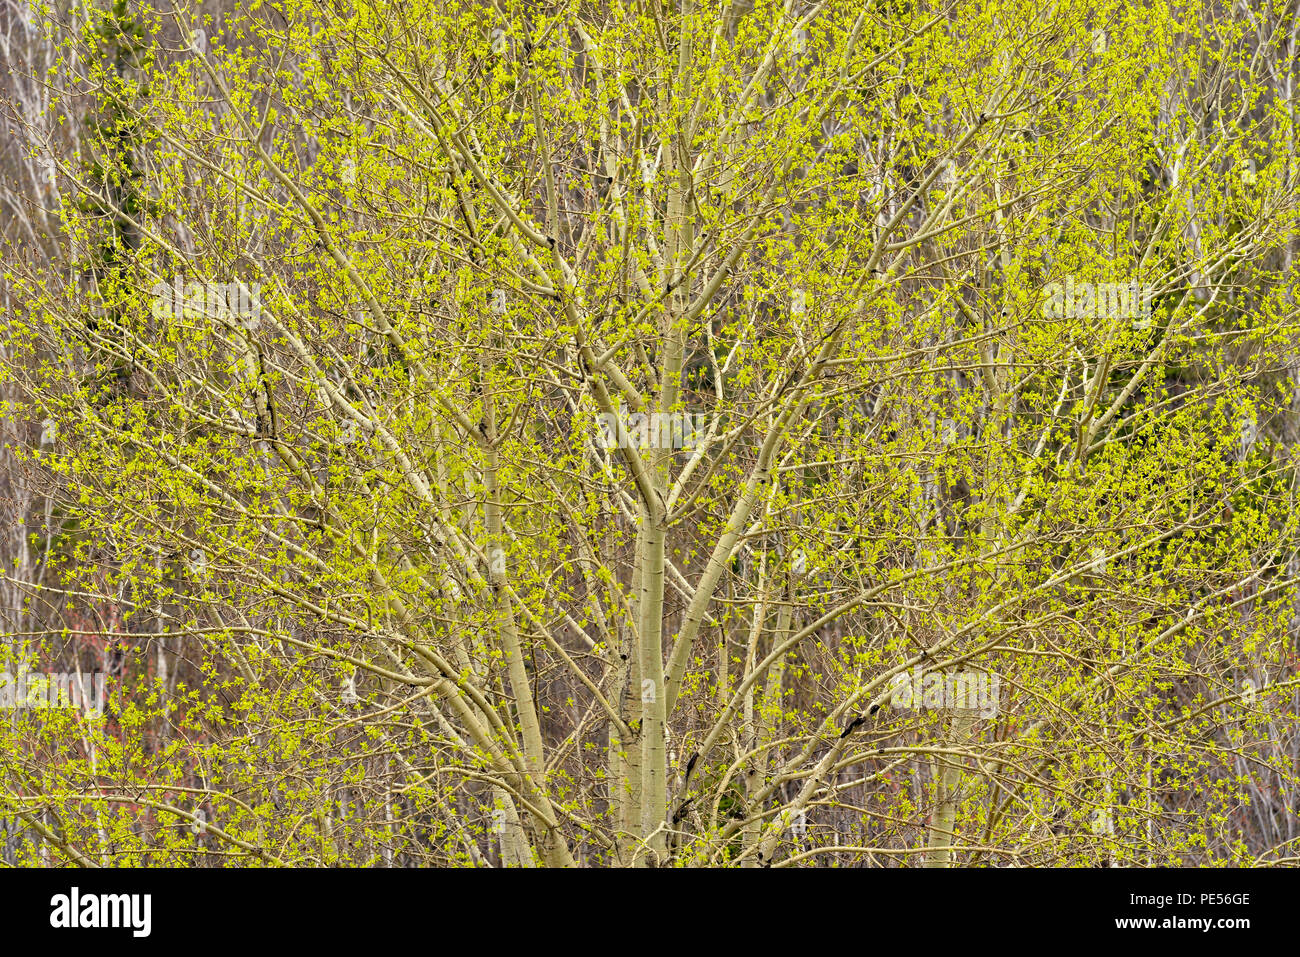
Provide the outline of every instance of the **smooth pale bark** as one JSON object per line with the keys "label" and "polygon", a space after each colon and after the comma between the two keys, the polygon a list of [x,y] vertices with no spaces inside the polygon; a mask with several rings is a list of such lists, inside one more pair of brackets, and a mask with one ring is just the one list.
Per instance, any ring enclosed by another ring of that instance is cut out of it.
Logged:
{"label": "smooth pale bark", "polygon": [[[619,678],[625,724],[632,730],[634,737],[619,741],[615,754],[623,775],[611,786],[616,786],[621,796],[620,815],[617,819],[616,852],[619,865],[628,866],[635,861],[641,828],[641,729],[642,717],[639,645],[639,620],[621,637]],[[643,529],[638,529],[632,579],[633,592],[638,604],[643,576]],[[612,740],[611,749],[616,748]]]}
{"label": "smooth pale bark", "polygon": [[[755,722],[754,701],[754,688],[752,684],[746,692],[742,712],[742,746],[750,755],[743,779],[746,798],[746,810],[749,817],[754,814],[753,798],[760,786],[767,764],[766,756],[753,753],[761,738]],[[755,668],[757,646],[762,634],[767,610],[768,592],[765,557],[759,561],[758,578],[758,588],[759,600],[752,613],[752,621],[746,648],[744,672],[747,677]],[[756,819],[749,822],[742,832],[742,851],[753,845],[761,832],[761,820]],[[754,862],[748,860],[745,866],[755,866]]]}
{"label": "smooth pale bark", "polygon": [[[663,650],[663,622],[667,528],[666,500],[674,449],[661,447],[662,435],[654,435],[653,448],[646,453],[651,489],[639,512],[645,535],[640,540],[642,564],[639,625],[642,721],[641,726],[641,830],[642,852],[637,859],[639,865],[666,863],[667,839],[667,760],[665,722],[670,703],[665,682]],[[669,139],[664,158],[668,187],[665,229],[665,284],[670,292],[660,331],[659,412],[678,413],[686,342],[687,293],[690,284],[682,269],[694,243],[687,201],[692,186],[688,169],[683,164],[690,148],[689,138],[683,138],[676,123],[674,135]],[[666,117],[690,102],[691,35],[689,30],[681,31],[676,76],[662,85],[658,108]]]}
{"label": "smooth pale bark", "polygon": [[666,751],[664,737],[664,711],[662,639],[665,534],[663,529],[655,527],[650,517],[643,512],[643,520],[649,524],[644,539],[645,570],[641,590],[640,642],[641,762],[641,813],[640,828],[641,846],[636,862],[642,866],[662,864],[666,846]]}
{"label": "smooth pale bark", "polygon": [[535,867],[535,862],[530,852],[526,833],[514,802],[504,788],[494,787],[492,791],[495,804],[494,810],[501,810],[505,814],[499,831],[501,858],[503,866],[528,868]]}
{"label": "smooth pale bark", "polygon": [[[929,831],[925,867],[949,867],[952,863],[952,847],[955,841],[955,829],[956,815],[962,794],[961,782],[962,778],[960,759],[951,754],[943,753],[936,760],[936,806]],[[945,748],[963,748],[973,729],[976,719],[968,715],[958,715],[952,719],[949,732],[944,743]]]}
{"label": "smooth pale bark", "polygon": [[[755,815],[773,757],[766,748],[774,734],[778,724],[783,692],[785,656],[780,656],[768,670],[768,679],[761,693],[757,714],[754,713],[752,688],[747,692],[745,723],[751,732],[747,737],[747,747],[752,753],[750,764],[744,779],[748,814]],[[788,581],[785,588],[786,594],[779,604],[773,637],[773,645],[777,646],[788,637],[793,613],[793,581]],[[763,823],[757,819],[748,823],[742,833],[742,854],[758,842]],[[746,673],[753,672],[758,644],[757,635],[751,644]],[[743,864],[748,867],[757,866],[757,860],[746,859]],[[765,610],[766,594],[759,605]]]}

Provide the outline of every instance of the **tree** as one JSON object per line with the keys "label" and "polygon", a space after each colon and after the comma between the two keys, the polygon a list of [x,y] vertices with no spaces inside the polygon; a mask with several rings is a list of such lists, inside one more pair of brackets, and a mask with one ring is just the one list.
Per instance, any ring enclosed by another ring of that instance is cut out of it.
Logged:
{"label": "tree", "polygon": [[[4,376],[23,396],[18,415],[57,422],[57,442],[23,455],[47,471],[70,521],[57,539],[64,580],[46,586],[46,658],[83,631],[64,615],[113,607],[122,623],[92,630],[127,650],[111,716],[23,713],[0,748],[0,793],[38,832],[28,845],[82,862],[704,864],[1266,863],[1294,856],[1296,481],[1285,415],[1293,414],[1295,185],[1294,12],[1095,3],[1061,10],[1027,2],[616,5],[276,3],[202,23],[143,8],[139,87],[113,101],[130,136],[73,183],[94,204],[64,207],[65,250],[49,263],[10,262]],[[136,240],[114,245],[112,322],[86,323],[92,296],[60,283],[103,209]],[[126,387],[99,386],[108,370],[129,370]],[[90,65],[64,96],[103,79]],[[58,750],[76,732],[97,752]]]}

